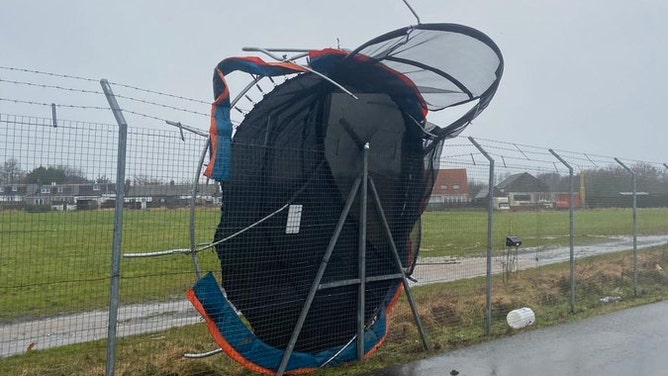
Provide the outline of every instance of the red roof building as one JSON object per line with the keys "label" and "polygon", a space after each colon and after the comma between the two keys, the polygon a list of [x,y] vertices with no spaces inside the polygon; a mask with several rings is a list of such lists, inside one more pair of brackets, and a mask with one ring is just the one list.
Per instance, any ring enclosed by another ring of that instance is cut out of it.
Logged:
{"label": "red roof building", "polygon": [[445,204],[450,203],[468,203],[470,199],[467,174],[466,169],[438,169],[432,192],[430,203],[441,203]]}

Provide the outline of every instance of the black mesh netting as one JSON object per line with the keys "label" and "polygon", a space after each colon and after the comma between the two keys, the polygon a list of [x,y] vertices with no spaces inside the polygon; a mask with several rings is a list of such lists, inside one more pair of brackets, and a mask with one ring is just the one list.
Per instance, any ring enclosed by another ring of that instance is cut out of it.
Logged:
{"label": "black mesh netting", "polygon": [[[368,144],[368,174],[375,188],[403,269],[410,271],[419,247],[419,219],[432,187],[435,163],[439,158],[443,139],[459,131],[485,107],[496,89],[502,68],[502,60],[495,45],[480,33],[450,25],[426,25],[421,28],[401,29],[367,43],[351,54],[336,54],[325,59],[312,59],[311,65],[353,93],[356,98],[315,74],[303,73],[278,86],[253,108],[236,130],[231,147],[231,177],[222,184],[223,199],[221,220],[215,235],[216,241],[230,237],[216,246],[222,267],[222,285],[229,299],[241,312],[256,335],[269,345],[282,349],[286,348],[326,250],[333,237],[340,217],[345,219],[321,283],[309,312],[295,347],[296,351],[313,352],[344,344],[355,337],[357,324],[358,284],[332,285],[337,282],[353,280],[359,276],[360,223],[360,193],[355,194],[349,215],[342,217],[347,199],[362,171],[364,146]],[[399,279],[373,280],[376,276],[396,274],[398,270],[376,203],[369,188],[365,246],[366,275],[372,279],[365,287],[364,321],[369,323],[388,305],[400,287]],[[475,102],[476,107],[446,128],[434,127],[425,121],[426,112],[464,103]],[[450,45],[454,58],[430,43],[444,43]],[[459,57],[468,47],[474,51]],[[487,75],[475,75],[482,69]]]}

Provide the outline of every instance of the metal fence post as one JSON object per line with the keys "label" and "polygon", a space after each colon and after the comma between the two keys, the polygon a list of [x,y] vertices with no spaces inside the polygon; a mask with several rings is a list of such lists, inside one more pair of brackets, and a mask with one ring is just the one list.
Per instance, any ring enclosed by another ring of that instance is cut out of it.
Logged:
{"label": "metal fence post", "polygon": [[633,263],[634,275],[633,284],[634,296],[637,296],[638,284],[638,271],[637,264],[638,260],[637,239],[637,174],[623,163],[617,158],[614,158],[615,161],[623,167],[626,171],[630,173],[632,177],[633,213]]}
{"label": "metal fence post", "polygon": [[491,304],[492,288],[492,261],[493,239],[493,224],[494,202],[494,188],[495,184],[494,171],[494,159],[483,149],[481,145],[477,143],[473,137],[468,137],[468,139],[483,155],[489,162],[488,193],[488,206],[487,241],[486,270],[486,312],[485,329],[486,335],[491,335],[492,308]]}
{"label": "metal fence post", "polygon": [[569,262],[570,266],[570,309],[571,313],[575,312],[576,289],[575,282],[575,271],[574,242],[574,203],[575,199],[574,178],[573,170],[572,166],[568,163],[552,149],[548,149],[569,171],[569,240],[570,258]]}
{"label": "metal fence post", "polygon": [[110,86],[106,79],[102,79],[100,83],[112,111],[119,127],[118,136],[117,165],[115,195],[115,214],[113,240],[110,297],[108,330],[107,335],[107,348],[105,376],[113,376],[115,372],[116,348],[116,335],[120,290],[120,271],[121,251],[123,228],[123,215],[125,180],[126,152],[127,142],[127,124]]}

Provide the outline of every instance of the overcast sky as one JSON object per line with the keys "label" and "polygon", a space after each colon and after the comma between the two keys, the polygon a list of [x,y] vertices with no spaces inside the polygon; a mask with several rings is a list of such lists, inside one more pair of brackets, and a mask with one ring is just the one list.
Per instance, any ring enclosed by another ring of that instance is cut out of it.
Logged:
{"label": "overcast sky", "polygon": [[[505,59],[505,72],[496,96],[490,105],[460,137],[470,136],[653,162],[668,162],[668,132],[665,118],[668,57],[668,0],[542,0],[538,1],[410,0],[424,23],[458,23],[476,28],[490,36],[500,47]],[[342,47],[353,48],[378,35],[417,22],[401,0],[271,1],[131,1],[127,0],[105,1],[80,0],[32,1],[0,1],[0,66],[67,74],[111,81],[208,101],[212,100],[211,82],[213,67],[223,58],[242,54],[243,46],[315,48],[337,47],[337,37]],[[0,98],[51,102],[55,100],[15,84],[0,81]],[[0,112],[49,116],[49,109],[0,101]],[[0,79],[46,82],[48,78],[0,69]],[[187,122],[203,129],[208,128],[208,120],[202,116]],[[100,122],[115,123],[111,114],[96,112]],[[192,111],[209,112],[205,104],[188,103]],[[82,112],[63,112],[68,119]]]}

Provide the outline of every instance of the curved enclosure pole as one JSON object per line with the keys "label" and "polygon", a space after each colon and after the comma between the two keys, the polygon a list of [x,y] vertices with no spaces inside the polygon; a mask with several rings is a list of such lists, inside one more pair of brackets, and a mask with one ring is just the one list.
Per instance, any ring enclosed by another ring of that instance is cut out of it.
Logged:
{"label": "curved enclosure pole", "polygon": [[[207,136],[206,143],[200,155],[199,162],[196,170],[190,197],[190,253],[193,259],[193,266],[198,280],[202,277],[202,273],[197,256],[197,241],[195,234],[197,198],[197,190],[199,186],[199,180],[204,164],[204,159],[211,146],[211,136]],[[230,107],[233,108],[246,93],[263,78],[263,76],[253,78],[230,103]]]}
{"label": "curved enclosure pole", "polygon": [[196,248],[196,236],[195,232],[196,218],[196,204],[199,178],[204,162],[205,157],[210,148],[210,137],[207,137],[206,144],[202,151],[196,171],[191,192],[190,217],[190,247],[192,260],[196,275],[198,281],[201,277],[201,270],[198,259]]}
{"label": "curved enclosure pole", "polygon": [[[283,50],[279,49],[268,49],[257,47],[245,47],[241,50],[249,52],[261,52],[274,59],[280,61],[287,62],[291,62],[297,65],[309,72],[314,74],[336,86],[338,88],[355,99],[359,99],[357,96],[347,89],[342,85],[321,73],[309,67],[302,64],[298,64],[293,62],[292,59],[295,59],[307,56],[308,52],[290,58],[278,56],[272,53],[278,51],[291,51],[288,49]],[[298,52],[303,50],[294,49],[293,52]]]}
{"label": "curved enclosure pole", "polygon": [[[198,129],[181,124],[180,122],[166,121],[167,124],[207,138],[207,140],[202,152],[197,166],[191,191],[189,232],[190,236],[190,249],[176,249],[138,253],[133,253],[123,254],[123,257],[130,258],[153,257],[163,256],[177,254],[191,254],[193,258],[193,262],[198,280],[201,276],[198,260],[196,254],[201,251],[210,248],[216,244],[211,243],[201,246],[197,246],[196,241],[195,218],[196,220],[196,199],[200,175],[206,154],[210,147],[210,136],[206,133]],[[265,76],[254,77],[252,81],[244,87],[231,103],[231,107],[234,107],[238,101]]]}
{"label": "curved enclosure pole", "polygon": [[416,19],[418,25],[422,23],[421,22],[420,19],[418,15],[411,5],[409,4],[407,0],[402,0],[404,3],[409,9]]}
{"label": "curved enclosure pole", "polygon": [[[308,56],[310,49],[281,48],[272,48],[250,47],[243,47],[241,51],[248,52],[260,52],[278,61],[286,62],[291,61],[302,58]],[[273,53],[275,52],[282,52],[297,53],[297,55],[290,56],[284,55],[280,56]]]}
{"label": "curved enclosure pole", "polygon": [[223,348],[219,348],[213,350],[201,353],[185,353],[182,357],[189,359],[199,359],[209,357],[223,352]]}

